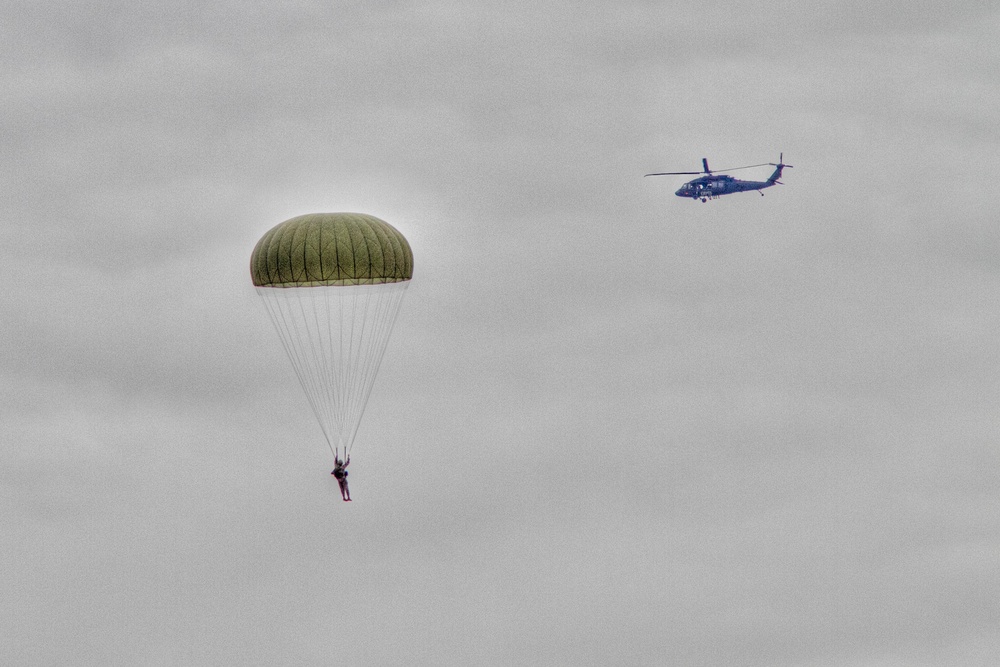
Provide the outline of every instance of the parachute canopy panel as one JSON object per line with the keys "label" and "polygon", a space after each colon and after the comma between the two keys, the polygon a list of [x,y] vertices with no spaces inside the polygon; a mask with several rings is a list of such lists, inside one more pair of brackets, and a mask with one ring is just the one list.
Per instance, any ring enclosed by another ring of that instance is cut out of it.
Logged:
{"label": "parachute canopy panel", "polygon": [[266,233],[257,244],[251,256],[251,273],[254,286],[262,287],[289,287],[369,285],[403,282],[411,279],[413,268],[412,251],[404,236],[388,223],[374,216],[358,213],[319,213],[299,216],[281,223]]}

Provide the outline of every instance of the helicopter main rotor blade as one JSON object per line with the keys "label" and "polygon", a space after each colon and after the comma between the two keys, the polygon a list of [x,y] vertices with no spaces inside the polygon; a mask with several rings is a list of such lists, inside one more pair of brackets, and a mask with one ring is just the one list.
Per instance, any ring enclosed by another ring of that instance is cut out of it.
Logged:
{"label": "helicopter main rotor blade", "polygon": [[644,176],[673,175],[710,175],[714,173],[726,172],[743,169],[754,168],[764,166],[772,165],[775,163],[762,163],[760,164],[730,168],[719,170],[704,171],[696,172],[692,171],[676,172],[660,172],[647,174]]}
{"label": "helicopter main rotor blade", "polygon": [[760,164],[730,168],[719,170],[713,170],[714,173],[732,171],[736,170],[766,166],[774,163],[762,163]]}

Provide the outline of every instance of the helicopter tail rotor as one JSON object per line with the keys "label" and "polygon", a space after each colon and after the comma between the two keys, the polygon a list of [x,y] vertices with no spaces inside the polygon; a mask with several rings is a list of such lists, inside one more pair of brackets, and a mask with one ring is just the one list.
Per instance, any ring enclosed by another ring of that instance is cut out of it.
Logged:
{"label": "helicopter tail rotor", "polygon": [[783,153],[780,152],[779,163],[768,163],[769,165],[777,167],[768,179],[767,182],[771,184],[782,184],[778,179],[781,177],[783,168],[789,168],[793,166],[783,163]]}
{"label": "helicopter tail rotor", "polygon": [[780,163],[766,163],[772,166],[780,167],[784,168],[785,167],[793,167],[793,165],[785,164],[783,162],[783,153],[780,153],[779,162]]}

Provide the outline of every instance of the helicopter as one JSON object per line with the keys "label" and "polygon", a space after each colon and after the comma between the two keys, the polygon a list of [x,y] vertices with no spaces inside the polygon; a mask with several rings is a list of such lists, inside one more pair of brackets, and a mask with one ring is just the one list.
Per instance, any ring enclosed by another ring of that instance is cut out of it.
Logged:
{"label": "helicopter", "polygon": [[[702,172],[663,172],[646,174],[645,176],[674,175],[687,175],[704,174],[699,178],[694,179],[686,183],[675,192],[675,196],[691,198],[695,200],[700,199],[703,203],[727,194],[749,191],[759,191],[777,184],[782,184],[778,179],[782,176],[782,169],[793,165],[783,164],[783,152],[779,158],[779,163],[768,163],[718,170],[714,172],[710,169],[706,158],[702,158],[703,168]],[[748,181],[737,179],[728,175],[716,175],[722,172],[765,166],[769,165],[777,167],[766,181]]]}

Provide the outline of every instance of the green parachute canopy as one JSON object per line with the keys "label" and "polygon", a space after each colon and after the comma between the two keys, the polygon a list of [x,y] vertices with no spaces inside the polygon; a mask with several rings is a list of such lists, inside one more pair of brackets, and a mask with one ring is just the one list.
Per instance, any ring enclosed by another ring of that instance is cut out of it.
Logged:
{"label": "green parachute canopy", "polygon": [[413,254],[404,236],[389,224],[373,216],[356,213],[321,213],[298,216],[275,226],[260,239],[252,253],[250,265],[252,282],[272,321],[334,456],[350,453],[404,295],[413,273]]}
{"label": "green parachute canopy", "polygon": [[333,285],[354,285],[395,283],[412,279],[413,257],[409,244],[400,232],[384,221],[371,215],[356,213],[320,213],[298,216],[275,226],[260,239],[251,255],[251,273],[254,286],[262,287],[299,287]]}

